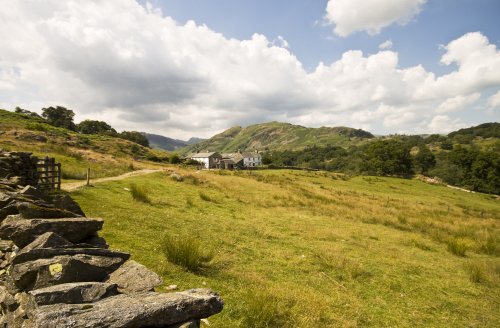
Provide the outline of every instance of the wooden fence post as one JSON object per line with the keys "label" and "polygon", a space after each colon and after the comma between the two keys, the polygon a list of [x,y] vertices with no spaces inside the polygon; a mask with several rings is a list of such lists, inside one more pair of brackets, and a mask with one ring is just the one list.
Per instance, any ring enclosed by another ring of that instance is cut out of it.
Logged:
{"label": "wooden fence post", "polygon": [[87,170],[87,184],[85,185],[90,186],[90,167],[88,167]]}

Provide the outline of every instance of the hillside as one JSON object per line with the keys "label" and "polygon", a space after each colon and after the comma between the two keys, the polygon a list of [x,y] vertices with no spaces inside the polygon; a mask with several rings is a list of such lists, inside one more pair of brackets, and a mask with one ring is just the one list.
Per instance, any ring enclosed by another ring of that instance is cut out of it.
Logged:
{"label": "hillside", "polygon": [[467,136],[487,138],[500,138],[500,123],[494,122],[490,123],[486,123],[471,127],[462,129],[449,133],[447,137],[453,138],[459,136]]}
{"label": "hillside", "polygon": [[346,146],[361,143],[366,140],[374,137],[371,133],[361,130],[344,127],[332,127],[310,128],[287,123],[273,122],[253,125],[244,128],[239,126],[233,127],[207,140],[180,150],[182,154],[200,151],[234,152],[238,150],[244,151],[261,150],[299,150],[311,145],[322,146],[331,145]]}
{"label": "hillside", "polygon": [[[174,283],[180,290],[193,287],[207,287],[219,292],[225,302],[224,311],[209,320],[212,327],[496,327],[500,319],[499,255],[500,251],[500,206],[493,196],[474,194],[412,180],[372,177],[348,177],[326,172],[294,172],[285,170],[250,172],[205,171],[197,172],[178,168],[174,175],[161,173],[102,184],[72,193],[89,217],[102,217],[105,221],[103,235],[112,248],[130,252],[133,258],[161,275],[164,280],[163,290]],[[193,238],[213,254],[213,260],[199,272],[192,272],[168,261],[164,254],[166,236],[176,236],[183,241]],[[134,186],[148,191],[149,203],[135,201],[128,190]]]}
{"label": "hillside", "polygon": [[189,143],[185,141],[176,139],[169,138],[161,135],[154,134],[143,132],[142,133],[148,140],[152,148],[165,150],[169,151],[173,151],[183,147],[185,147],[189,145]]}
{"label": "hillside", "polygon": [[5,150],[26,151],[32,152],[39,157],[55,157],[58,162],[62,163],[62,174],[64,179],[85,179],[87,168],[91,167],[91,176],[95,178],[113,176],[132,171],[139,168],[157,167],[159,165],[146,160],[151,159],[166,158],[169,154],[163,151],[154,150],[124,139],[102,135],[82,134],[62,128],[55,127],[48,124],[42,119],[28,115],[15,113],[0,109],[0,148]]}

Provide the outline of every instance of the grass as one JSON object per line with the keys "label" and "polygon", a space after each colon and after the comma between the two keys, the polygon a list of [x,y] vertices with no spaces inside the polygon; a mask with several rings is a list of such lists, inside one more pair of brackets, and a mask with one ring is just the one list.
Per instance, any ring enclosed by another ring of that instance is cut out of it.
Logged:
{"label": "grass", "polygon": [[[88,216],[96,216],[106,219],[102,235],[113,248],[130,252],[134,258],[162,276],[166,286],[173,283],[181,289],[207,287],[219,292],[225,301],[224,312],[208,319],[213,327],[496,327],[500,319],[500,300],[498,246],[500,205],[494,197],[477,193],[473,194],[412,180],[355,177],[342,179],[332,173],[287,171],[231,172],[222,176],[215,171],[196,172],[185,169],[175,169],[183,177],[193,176],[179,182],[161,173],[101,184],[74,192],[74,196]],[[193,272],[168,260],[163,252],[163,245],[158,236],[162,234],[173,236],[196,236],[202,248],[214,250],[211,264],[202,270]],[[147,186],[152,204],[124,200],[130,183]],[[466,247],[466,257],[457,256],[448,250],[450,242]],[[202,199],[202,193],[218,203]]]}
{"label": "grass", "polygon": [[162,250],[169,262],[179,265],[192,272],[198,272],[204,268],[213,259],[213,254],[205,249],[197,237],[189,236],[178,236],[164,235],[162,242]]}
{"label": "grass", "polygon": [[[145,160],[149,156],[164,157],[169,155],[162,151],[154,150],[140,146],[127,140],[100,135],[83,135],[65,129],[52,126],[37,118],[15,113],[0,109],[0,149],[31,152],[38,157],[54,157],[62,166],[62,178],[68,180],[81,180],[86,178],[87,167],[91,167],[91,178],[99,178],[119,175],[136,169],[158,167],[162,166]],[[43,137],[45,141],[40,141],[39,137]]]}
{"label": "grass", "polygon": [[130,191],[133,199],[140,202],[148,204],[151,204],[151,200],[143,187],[138,185],[134,183],[133,182],[130,186]]}
{"label": "grass", "polygon": [[449,252],[453,254],[459,256],[464,257],[466,256],[467,246],[463,241],[455,239],[452,239],[447,242],[447,248]]}

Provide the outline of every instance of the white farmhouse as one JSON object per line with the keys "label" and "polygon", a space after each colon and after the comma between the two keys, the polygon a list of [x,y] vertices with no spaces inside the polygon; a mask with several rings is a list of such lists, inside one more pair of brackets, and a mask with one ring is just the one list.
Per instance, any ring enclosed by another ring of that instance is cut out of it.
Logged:
{"label": "white farmhouse", "polygon": [[201,162],[205,169],[207,169],[216,168],[222,158],[220,154],[216,152],[210,152],[206,153],[200,153],[192,154],[189,158],[196,161]]}
{"label": "white farmhouse", "polygon": [[245,152],[241,154],[243,158],[243,165],[246,167],[252,167],[261,166],[262,164],[262,158],[260,154],[256,153],[249,152]]}

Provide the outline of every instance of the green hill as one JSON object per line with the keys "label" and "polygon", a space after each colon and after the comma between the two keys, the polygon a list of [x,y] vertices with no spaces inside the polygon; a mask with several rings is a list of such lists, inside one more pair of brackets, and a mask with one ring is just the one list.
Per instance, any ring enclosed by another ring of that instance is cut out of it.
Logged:
{"label": "green hill", "polygon": [[491,123],[486,123],[471,127],[462,129],[449,133],[447,137],[453,138],[457,136],[469,136],[473,137],[492,138],[500,138],[500,123],[493,122]]}
{"label": "green hill", "polygon": [[55,157],[62,165],[62,174],[64,179],[85,179],[87,167],[91,167],[91,176],[95,178],[113,176],[141,168],[151,167],[158,165],[147,160],[156,160],[170,156],[167,152],[151,149],[130,141],[115,137],[103,135],[83,134],[50,125],[40,118],[24,114],[16,113],[0,109],[0,149],[16,151],[29,151],[40,157]]}
{"label": "green hill", "polygon": [[187,142],[182,140],[174,139],[160,135],[143,132],[141,133],[147,138],[149,142],[151,147],[156,149],[160,149],[168,151],[173,151],[180,148],[185,147],[190,144]]}
{"label": "green hill", "polygon": [[198,151],[213,151],[226,152],[261,150],[299,150],[311,145],[321,146],[332,145],[345,146],[361,143],[366,140],[375,137],[370,133],[362,130],[344,127],[332,127],[310,128],[287,123],[273,122],[268,123],[256,124],[244,128],[240,126],[233,127],[207,140],[180,150],[182,154]]}

